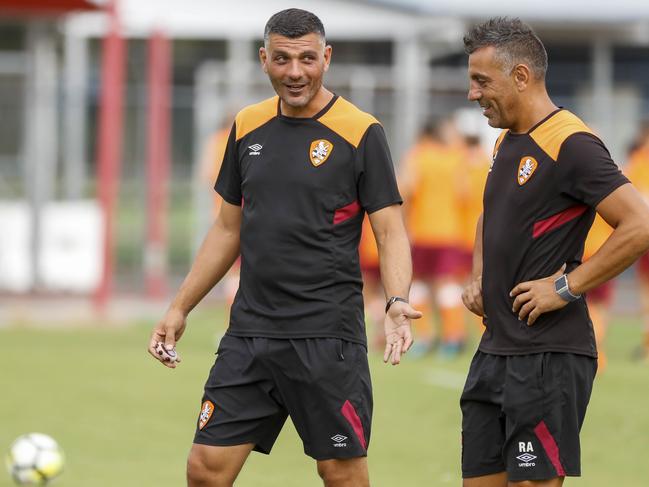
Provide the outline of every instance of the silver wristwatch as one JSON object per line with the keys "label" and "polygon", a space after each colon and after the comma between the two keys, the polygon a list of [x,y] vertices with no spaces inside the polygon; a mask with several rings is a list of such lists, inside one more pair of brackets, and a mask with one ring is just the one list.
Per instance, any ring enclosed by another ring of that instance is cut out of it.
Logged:
{"label": "silver wristwatch", "polygon": [[559,296],[567,302],[571,302],[579,299],[582,295],[576,295],[571,292],[568,284],[567,275],[563,274],[554,281],[555,290]]}

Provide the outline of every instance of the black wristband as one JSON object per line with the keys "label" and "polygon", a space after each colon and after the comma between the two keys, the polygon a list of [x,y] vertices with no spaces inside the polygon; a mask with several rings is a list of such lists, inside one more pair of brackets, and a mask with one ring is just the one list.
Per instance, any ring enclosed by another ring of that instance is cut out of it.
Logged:
{"label": "black wristband", "polygon": [[388,299],[388,300],[386,304],[385,311],[385,313],[387,313],[389,309],[394,303],[398,301],[401,302],[408,303],[408,300],[397,296],[393,296]]}

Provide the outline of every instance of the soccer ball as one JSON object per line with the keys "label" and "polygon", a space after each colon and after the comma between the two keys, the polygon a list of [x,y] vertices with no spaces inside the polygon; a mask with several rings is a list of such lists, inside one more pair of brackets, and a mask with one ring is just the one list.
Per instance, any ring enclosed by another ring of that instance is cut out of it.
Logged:
{"label": "soccer ball", "polygon": [[44,434],[36,433],[30,433],[19,437],[14,441],[6,458],[7,467],[15,482],[19,485],[46,485],[63,471],[64,457],[62,450],[54,439]]}

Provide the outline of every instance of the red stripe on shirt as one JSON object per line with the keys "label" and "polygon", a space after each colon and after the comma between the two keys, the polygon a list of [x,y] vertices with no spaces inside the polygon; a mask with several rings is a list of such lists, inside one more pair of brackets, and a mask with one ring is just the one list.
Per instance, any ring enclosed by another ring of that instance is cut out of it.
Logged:
{"label": "red stripe on shirt", "polygon": [[362,447],[366,450],[367,446],[364,434],[364,431],[362,423],[355,409],[349,400],[346,400],[341,409],[341,412],[350,424],[359,440]]}
{"label": "red stripe on shirt", "polygon": [[562,477],[566,475],[565,471],[560,459],[559,449],[554,438],[547,427],[548,426],[542,420],[534,429],[535,434],[540,441],[548,457],[556,470],[557,476]]}
{"label": "red stripe on shirt", "polygon": [[538,221],[534,223],[533,232],[533,238],[537,238],[546,233],[561,226],[582,215],[589,207],[585,205],[576,205],[543,220]]}
{"label": "red stripe on shirt", "polygon": [[359,202],[357,200],[343,207],[336,210],[334,214],[334,219],[333,221],[334,225],[341,223],[355,216],[360,213],[361,209]]}

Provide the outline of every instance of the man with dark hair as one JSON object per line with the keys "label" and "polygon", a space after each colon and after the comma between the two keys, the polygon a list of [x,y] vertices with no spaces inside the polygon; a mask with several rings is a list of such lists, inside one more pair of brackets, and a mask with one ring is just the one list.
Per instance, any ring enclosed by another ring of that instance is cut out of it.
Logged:
{"label": "man with dark hair", "polygon": [[[473,312],[483,317],[486,329],[473,360],[461,399],[463,440],[462,467],[465,487],[562,486],[565,476],[580,476],[580,449],[579,438],[597,366],[595,337],[583,294],[620,273],[649,248],[649,208],[614,163],[600,139],[575,115],[554,105],[545,88],[546,57],[544,46],[532,30],[518,19],[496,18],[472,29],[465,38],[470,84],[468,99],[479,103],[490,126],[504,129],[498,139],[484,193],[484,212],[478,223],[474,252],[473,281],[464,291],[463,302]],[[583,244],[596,212],[615,230],[592,258],[582,263]]]}
{"label": "man with dark hair", "polygon": [[322,79],[329,66],[332,48],[326,44],[322,24],[315,15],[296,8],[273,14],[265,29],[265,45],[259,51],[261,64],[278,96],[244,108],[236,117],[214,189],[224,198],[219,215],[207,236],[188,275],[162,321],[154,328],[148,351],[168,367],[176,367],[174,346],[184,332],[187,315],[219,280],[241,254],[241,283],[231,310],[229,328],[220,343],[217,358],[207,380],[193,444],[188,461],[188,486],[231,486],[252,449],[268,454],[289,414],[302,440],[306,454],[317,460],[318,471],[327,487],[369,486],[366,458],[371,429],[372,397],[367,355],[358,249],[363,215],[368,213],[378,247],[382,282],[387,296],[385,321],[386,346],[384,360],[396,365],[412,343],[410,320],[421,316],[407,302],[412,271],[410,253],[400,209],[401,202],[383,129],[376,119],[323,87]]}

